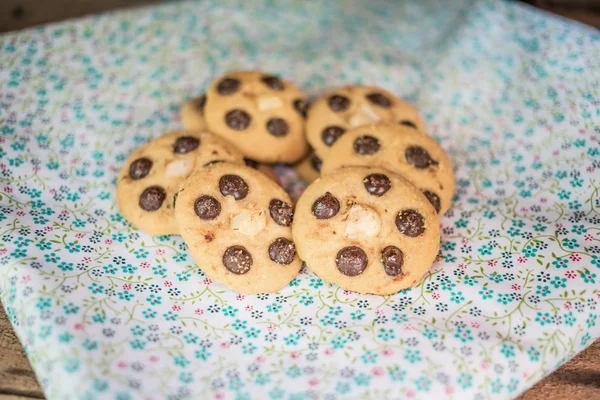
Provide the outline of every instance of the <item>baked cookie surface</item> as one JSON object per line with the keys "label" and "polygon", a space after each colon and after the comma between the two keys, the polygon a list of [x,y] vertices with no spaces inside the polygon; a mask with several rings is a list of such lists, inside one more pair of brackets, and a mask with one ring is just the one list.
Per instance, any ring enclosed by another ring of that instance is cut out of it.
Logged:
{"label": "baked cookie surface", "polygon": [[299,162],[293,166],[293,168],[297,174],[305,183],[310,184],[320,176],[320,172],[322,165],[322,161],[314,152],[310,152],[309,156]]}
{"label": "baked cookie surface", "polygon": [[321,175],[334,174],[338,168],[350,166],[369,166],[385,168],[402,176],[423,192],[439,214],[445,213],[450,206],[455,187],[454,176],[451,161],[443,149],[436,140],[409,127],[397,125],[375,124],[358,127],[349,131],[334,144],[328,157],[323,163]]}
{"label": "baked cookie surface", "polygon": [[174,198],[184,180],[197,169],[209,164],[223,161],[243,165],[243,156],[233,145],[219,137],[208,132],[194,131],[176,131],[161,136],[151,141],[134,152],[121,169],[117,182],[116,195],[119,208],[125,218],[138,228],[152,235],[178,234],[173,213]]}
{"label": "baked cookie surface", "polygon": [[185,183],[178,196],[175,211],[178,228],[192,255],[201,269],[214,281],[223,283],[235,291],[248,294],[255,293],[274,292],[286,286],[297,274],[303,264],[296,252],[291,233],[293,210],[292,201],[283,189],[263,174],[247,166],[220,163],[195,172]]}
{"label": "baked cookie surface", "polygon": [[308,102],[304,93],[290,82],[258,71],[240,71],[227,74],[213,82],[206,94],[205,115],[206,121],[210,129],[230,141],[248,157],[262,163],[271,163],[276,162],[293,163],[301,159],[308,151],[308,146],[304,135],[306,114]]}
{"label": "baked cookie surface", "polygon": [[196,97],[189,100],[182,108],[180,114],[180,118],[185,130],[206,130],[207,126],[204,111],[205,106],[206,102],[206,95],[201,95]]}
{"label": "baked cookie surface", "polygon": [[335,174],[323,176],[309,186],[298,201],[292,229],[293,236],[299,256],[315,274],[326,281],[335,283],[344,288],[358,292],[385,295],[413,285],[429,270],[438,253],[440,236],[437,214],[423,194],[400,176],[382,168],[350,167],[337,170]]}
{"label": "baked cookie surface", "polygon": [[311,107],[309,111],[306,126],[307,139],[317,155],[323,159],[327,157],[331,147],[346,131],[359,126],[375,123],[387,123],[403,125],[415,128],[421,132],[425,132],[425,125],[417,111],[412,105],[381,88],[372,86],[351,85],[334,89],[321,96]]}

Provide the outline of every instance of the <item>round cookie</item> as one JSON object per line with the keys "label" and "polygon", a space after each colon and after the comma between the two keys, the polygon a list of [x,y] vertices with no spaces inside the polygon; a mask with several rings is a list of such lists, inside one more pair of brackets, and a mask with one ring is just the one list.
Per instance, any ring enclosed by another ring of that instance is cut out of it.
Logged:
{"label": "round cookie", "polygon": [[291,233],[291,224],[293,216],[292,201],[283,189],[260,172],[245,166],[222,163],[199,170],[188,179],[179,193],[175,210],[175,216],[180,232],[192,255],[200,267],[213,281],[220,282],[240,293],[252,294],[277,291],[288,284],[297,274],[303,264],[296,252]]}
{"label": "round cookie", "polygon": [[213,82],[208,91],[205,112],[206,121],[210,129],[233,143],[248,157],[262,163],[271,163],[276,162],[293,163],[301,159],[309,151],[304,134],[306,113],[308,108],[308,102],[304,93],[291,83],[258,71],[242,71],[229,73]]}
{"label": "round cookie", "polygon": [[204,112],[204,109],[206,101],[206,95],[202,95],[197,97],[193,98],[184,105],[181,110],[180,115],[181,121],[183,125],[186,130],[206,130],[207,128]]}
{"label": "round cookie", "polygon": [[315,180],[320,176],[320,172],[322,164],[321,160],[314,152],[310,152],[309,156],[293,166],[294,170],[301,179],[308,184],[312,183]]}
{"label": "round cookie", "polygon": [[292,230],[298,253],[312,271],[325,281],[335,283],[346,289],[362,293],[386,295],[414,285],[430,268],[438,253],[440,234],[436,212],[421,192],[400,176],[381,168],[350,167],[338,170],[336,174],[321,177],[312,183],[298,200]]}
{"label": "round cookie", "polygon": [[341,167],[350,166],[369,166],[385,168],[402,176],[423,192],[439,214],[445,213],[450,207],[455,185],[454,176],[450,159],[436,140],[411,128],[399,125],[375,124],[360,127],[349,131],[332,146],[329,156],[324,162],[321,171],[322,175],[329,174]]}
{"label": "round cookie", "polygon": [[331,91],[320,97],[310,108],[306,124],[307,140],[319,157],[326,158],[334,142],[348,130],[360,126],[377,122],[398,124],[414,128],[425,133],[425,126],[416,109],[408,103],[380,87],[352,85],[338,88]]}
{"label": "round cookie", "polygon": [[152,235],[178,234],[173,213],[174,198],[182,183],[195,170],[211,163],[224,161],[236,164],[243,164],[243,156],[233,145],[221,138],[208,132],[190,131],[177,131],[158,137],[137,150],[129,158],[122,168],[118,178],[116,190],[117,202],[123,216],[136,227]]}

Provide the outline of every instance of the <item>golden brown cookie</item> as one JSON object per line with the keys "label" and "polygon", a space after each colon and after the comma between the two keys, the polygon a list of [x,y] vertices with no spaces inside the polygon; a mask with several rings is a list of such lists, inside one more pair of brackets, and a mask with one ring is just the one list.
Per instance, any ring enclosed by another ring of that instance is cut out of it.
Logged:
{"label": "golden brown cookie", "polygon": [[291,224],[293,216],[292,201],[283,189],[263,174],[247,166],[222,163],[198,170],[186,181],[178,196],[175,211],[175,218],[184,241],[188,244],[190,252],[203,272],[213,280],[224,284],[237,292],[250,294],[276,291],[287,285],[298,273],[302,263],[297,255],[291,234]]}
{"label": "golden brown cookie", "polygon": [[117,183],[117,202],[123,216],[136,227],[152,235],[178,234],[173,213],[174,198],[181,185],[192,172],[208,164],[225,161],[236,164],[243,164],[243,156],[233,145],[221,138],[208,132],[192,131],[176,131],[156,138],[133,153],[122,168]]}
{"label": "golden brown cookie", "polygon": [[322,164],[321,160],[314,152],[310,152],[309,156],[293,166],[294,170],[301,179],[308,184],[312,183],[316,179],[320,176],[320,171]]}
{"label": "golden brown cookie", "polygon": [[279,181],[273,169],[270,165],[266,164],[259,163],[256,161],[248,158],[244,158],[245,164],[245,165],[258,171],[262,173],[272,180],[278,184],[279,184]]}
{"label": "golden brown cookie", "polygon": [[321,170],[322,175],[331,174],[335,175],[338,168],[348,166],[371,166],[385,168],[402,176],[422,191],[437,211],[441,214],[445,213],[450,207],[455,185],[451,161],[443,149],[436,140],[409,127],[398,125],[375,124],[363,126],[349,131],[332,146],[329,156],[324,162]]}
{"label": "golden brown cookie", "polygon": [[306,126],[307,140],[318,156],[324,159],[328,156],[330,148],[336,140],[348,130],[362,125],[380,122],[397,124],[412,127],[425,133],[425,126],[416,109],[408,103],[389,92],[379,87],[354,85],[337,88],[323,95],[312,105],[309,111]]}
{"label": "golden brown cookie", "polygon": [[204,109],[206,101],[206,95],[202,95],[197,97],[193,98],[189,101],[182,107],[180,115],[181,121],[183,125],[185,130],[206,130],[207,128],[206,122],[204,114]]}
{"label": "golden brown cookie", "polygon": [[205,112],[206,121],[210,129],[230,141],[248,157],[262,163],[271,163],[276,162],[293,163],[299,160],[307,153],[308,149],[304,133],[306,112],[308,104],[305,94],[292,83],[258,71],[242,71],[229,73],[213,82],[208,91]]}
{"label": "golden brown cookie", "polygon": [[382,168],[350,167],[337,170],[334,174],[323,176],[312,183],[298,200],[292,230],[298,253],[312,271],[325,281],[335,283],[346,289],[362,293],[386,295],[414,285],[430,268],[438,253],[440,236],[437,214],[424,195],[402,177]]}

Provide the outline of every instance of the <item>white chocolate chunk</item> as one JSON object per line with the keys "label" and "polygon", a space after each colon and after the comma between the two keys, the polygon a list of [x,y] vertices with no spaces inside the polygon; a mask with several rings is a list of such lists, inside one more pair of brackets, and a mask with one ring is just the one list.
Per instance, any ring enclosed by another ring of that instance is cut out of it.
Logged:
{"label": "white chocolate chunk", "polygon": [[376,112],[371,109],[367,104],[363,104],[358,112],[351,116],[348,122],[352,127],[356,127],[379,121],[380,119]]}
{"label": "white chocolate chunk", "polygon": [[230,224],[233,230],[238,231],[247,236],[255,236],[264,230],[266,226],[266,212],[263,210],[245,210],[231,218]]}
{"label": "white chocolate chunk", "polygon": [[195,160],[191,158],[186,159],[182,159],[173,161],[166,166],[165,173],[166,176],[175,177],[180,177],[189,175],[193,170],[195,164]]}
{"label": "white chocolate chunk", "polygon": [[282,107],[283,106],[283,102],[280,97],[271,95],[265,95],[258,97],[257,101],[259,110],[264,111]]}
{"label": "white chocolate chunk", "polygon": [[372,237],[379,234],[381,227],[381,220],[376,211],[369,207],[357,204],[353,204],[348,213],[347,221],[344,233],[347,238],[355,238],[367,236]]}

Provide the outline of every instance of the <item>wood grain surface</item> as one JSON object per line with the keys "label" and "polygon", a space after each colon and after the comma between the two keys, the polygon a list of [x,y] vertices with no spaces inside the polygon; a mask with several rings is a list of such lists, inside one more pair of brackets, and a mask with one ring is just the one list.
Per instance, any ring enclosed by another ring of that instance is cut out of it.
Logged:
{"label": "wood grain surface", "polygon": [[[31,0],[2,0],[0,7],[0,32],[14,30],[39,24],[123,7],[134,6],[154,2],[150,0],[49,0],[45,1]],[[533,400],[600,399],[600,339],[586,350],[540,382],[521,396],[519,400]],[[44,395],[21,345],[14,332],[2,307],[0,305],[0,400],[20,400],[43,399]],[[568,7],[568,1],[563,0],[553,5],[551,1],[528,1],[544,9],[600,28],[600,10],[596,12],[581,7],[582,1],[577,2],[578,8]],[[593,3],[597,6],[598,2],[588,0],[588,4]]]}

